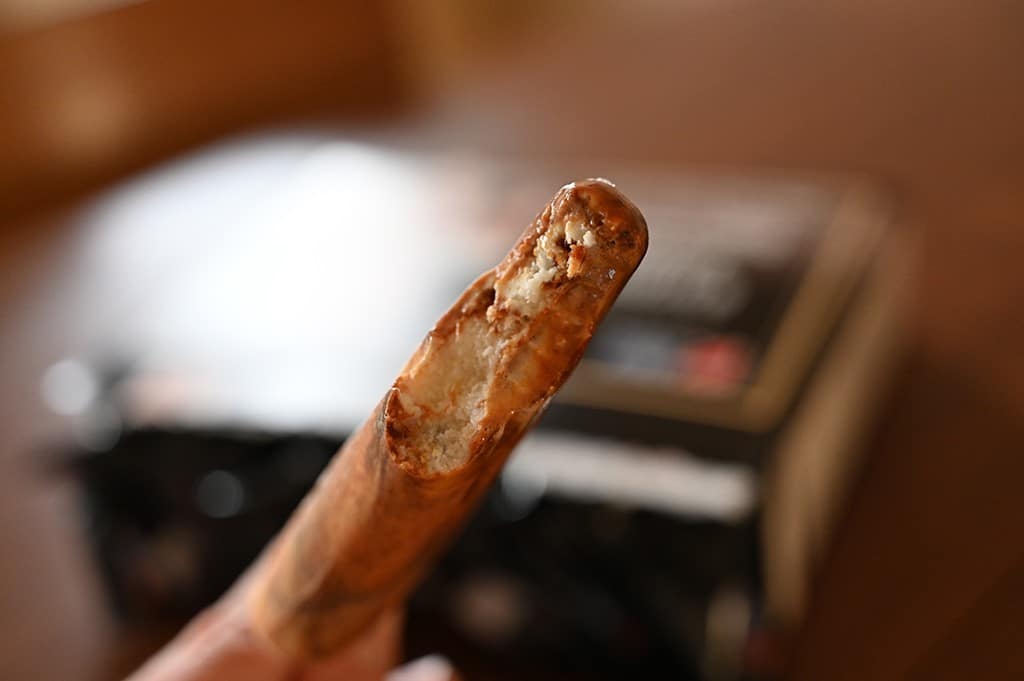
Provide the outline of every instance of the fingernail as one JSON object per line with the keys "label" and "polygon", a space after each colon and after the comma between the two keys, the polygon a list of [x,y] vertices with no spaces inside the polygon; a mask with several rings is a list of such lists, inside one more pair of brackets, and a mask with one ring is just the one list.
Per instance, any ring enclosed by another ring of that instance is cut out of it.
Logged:
{"label": "fingernail", "polygon": [[385,681],[452,681],[457,679],[453,666],[447,659],[439,655],[430,655],[410,662],[390,672]]}

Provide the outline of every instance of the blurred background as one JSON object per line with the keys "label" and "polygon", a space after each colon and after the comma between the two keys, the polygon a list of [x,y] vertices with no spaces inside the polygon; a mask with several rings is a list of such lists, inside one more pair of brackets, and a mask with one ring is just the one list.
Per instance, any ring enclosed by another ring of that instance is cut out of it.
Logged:
{"label": "blurred background", "polygon": [[431,322],[478,272],[493,264],[560,185],[577,177],[607,176],[637,202],[651,226],[651,252],[574,378],[437,571],[413,598],[406,637],[409,655],[443,651],[472,679],[1004,679],[1024,676],[1024,535],[1021,531],[1024,429],[1024,130],[1024,6],[1016,2],[832,2],[383,1],[1,0],[0,5],[0,418],[0,679],[121,679],[223,590],[287,517],[338,444],[369,410]]}

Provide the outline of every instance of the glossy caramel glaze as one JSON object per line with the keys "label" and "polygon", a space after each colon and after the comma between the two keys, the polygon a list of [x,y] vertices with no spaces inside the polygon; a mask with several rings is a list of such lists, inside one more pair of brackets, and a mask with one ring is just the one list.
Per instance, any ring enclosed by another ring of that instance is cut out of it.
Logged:
{"label": "glossy caramel glaze", "polygon": [[[534,221],[498,267],[476,279],[427,336],[368,421],[348,440],[285,528],[257,571],[250,611],[256,628],[286,654],[299,659],[322,657],[340,649],[384,610],[404,600],[475,508],[510,453],[581,358],[587,342],[644,255],[647,245],[646,225],[638,210],[606,181],[590,180],[564,186]],[[472,325],[497,357],[489,371],[485,402],[462,461],[445,471],[431,469],[429,455],[418,448],[419,427],[439,405],[418,405],[415,418],[400,398],[426,362],[436,361],[445,346]],[[540,304],[526,314],[500,295],[501,285],[534,263],[538,241],[554,230],[561,234],[568,222],[591,233],[589,247],[560,240],[549,249],[559,271],[540,287]]]}

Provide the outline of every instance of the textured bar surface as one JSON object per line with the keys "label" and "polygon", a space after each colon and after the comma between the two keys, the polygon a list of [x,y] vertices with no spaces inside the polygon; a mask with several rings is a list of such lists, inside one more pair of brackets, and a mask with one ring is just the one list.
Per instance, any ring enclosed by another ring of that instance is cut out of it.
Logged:
{"label": "textured bar surface", "polygon": [[299,659],[324,657],[342,647],[389,607],[398,604],[409,594],[477,505],[508,456],[579,361],[596,328],[643,257],[647,247],[647,227],[639,211],[608,182],[589,180],[564,186],[528,228],[501,264],[476,280],[430,331],[374,412],[335,457],[258,567],[251,605],[255,627],[288,655]]}

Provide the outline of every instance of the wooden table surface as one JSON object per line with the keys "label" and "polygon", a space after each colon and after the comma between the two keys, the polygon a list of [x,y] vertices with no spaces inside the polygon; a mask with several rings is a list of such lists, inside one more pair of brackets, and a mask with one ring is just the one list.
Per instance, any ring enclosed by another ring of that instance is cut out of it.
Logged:
{"label": "wooden table surface", "polygon": [[[1024,187],[1024,3],[997,0],[870,3],[852,0],[824,3],[735,1],[637,4],[557,3],[538,28],[498,40],[446,81],[451,87],[426,95],[405,117],[351,132],[366,139],[534,155],[597,155],[668,163],[863,171],[889,182],[902,198],[903,223],[922,235],[910,357],[898,375],[865,469],[826,565],[804,630],[794,643],[790,679],[1024,679],[1024,529]],[[45,249],[49,232],[23,217],[5,236],[7,264]],[[0,302],[13,300],[25,287],[9,277]],[[22,388],[9,381],[3,396],[8,400]]]}

